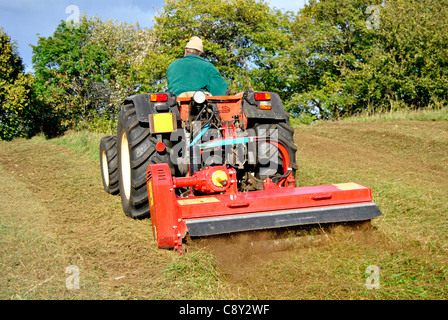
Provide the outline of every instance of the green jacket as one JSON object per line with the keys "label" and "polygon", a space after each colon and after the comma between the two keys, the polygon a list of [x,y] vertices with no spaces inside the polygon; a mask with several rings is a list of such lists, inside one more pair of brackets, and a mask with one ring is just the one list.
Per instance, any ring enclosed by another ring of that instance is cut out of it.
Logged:
{"label": "green jacket", "polygon": [[212,64],[201,57],[193,54],[188,54],[182,58],[171,63],[167,70],[168,90],[177,95],[189,91],[205,91],[209,92],[214,96],[225,95],[228,85],[219,72]]}

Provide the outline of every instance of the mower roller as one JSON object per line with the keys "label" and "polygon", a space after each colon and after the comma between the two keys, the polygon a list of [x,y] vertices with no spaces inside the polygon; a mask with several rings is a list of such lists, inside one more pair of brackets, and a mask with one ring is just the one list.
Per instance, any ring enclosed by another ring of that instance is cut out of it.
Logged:
{"label": "mower roller", "polygon": [[[289,118],[278,95],[271,92],[247,92],[225,96],[212,96],[198,90],[178,97],[169,92],[135,95],[126,99],[121,108],[115,146],[117,152],[110,151],[111,144],[100,143],[100,153],[104,187],[109,193],[112,188],[106,182],[116,183],[115,173],[118,171],[119,189],[125,214],[134,218],[146,217],[150,214],[154,238],[159,248],[174,249],[183,252],[183,239],[187,236],[205,236],[246,231],[288,227],[311,224],[368,221],[382,214],[373,201],[371,189],[355,182],[300,187],[296,186],[295,173],[298,167],[295,158],[296,147],[293,138],[294,129],[289,125]],[[108,158],[108,155],[116,155],[119,160]],[[108,172],[115,175],[109,178],[105,176]],[[103,140],[112,141],[109,136]]]}

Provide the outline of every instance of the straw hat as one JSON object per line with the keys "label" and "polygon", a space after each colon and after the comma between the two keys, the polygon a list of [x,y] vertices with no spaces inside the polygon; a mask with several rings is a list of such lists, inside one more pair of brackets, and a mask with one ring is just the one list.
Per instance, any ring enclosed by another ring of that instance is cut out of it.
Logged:
{"label": "straw hat", "polygon": [[187,49],[195,49],[203,53],[203,45],[202,41],[199,37],[195,36],[193,36],[189,41],[185,47]]}

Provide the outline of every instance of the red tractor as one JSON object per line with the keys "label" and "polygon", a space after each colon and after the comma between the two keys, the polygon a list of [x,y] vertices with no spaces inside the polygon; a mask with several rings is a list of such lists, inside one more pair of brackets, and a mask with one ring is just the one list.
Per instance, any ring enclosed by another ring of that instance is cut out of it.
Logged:
{"label": "red tractor", "polygon": [[294,130],[289,124],[289,118],[278,95],[271,92],[247,92],[226,96],[213,96],[201,91],[175,96],[169,92],[137,95],[127,98],[122,105],[118,122],[117,136],[104,137],[100,144],[101,167],[104,187],[107,192],[121,195],[123,209],[126,215],[133,218],[151,217],[154,237],[160,248],[173,248],[183,252],[182,242],[187,233],[193,236],[203,236],[243,231],[285,227],[310,224],[369,220],[382,214],[372,199],[371,189],[353,182],[341,184],[301,187],[296,187],[295,173],[298,168],[295,157]]}

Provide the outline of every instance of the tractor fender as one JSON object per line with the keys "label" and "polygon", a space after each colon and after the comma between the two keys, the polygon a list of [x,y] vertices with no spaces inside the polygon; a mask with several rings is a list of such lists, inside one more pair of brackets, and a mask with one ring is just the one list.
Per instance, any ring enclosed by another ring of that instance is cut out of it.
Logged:
{"label": "tractor fender", "polygon": [[247,119],[266,119],[278,121],[283,122],[281,121],[289,122],[289,115],[284,109],[281,99],[277,93],[271,92],[271,103],[272,107],[271,110],[260,110],[259,106],[259,102],[255,101],[254,96],[255,92],[248,91],[244,93],[242,108]]}
{"label": "tractor fender", "polygon": [[165,112],[173,112],[176,116],[177,120],[180,120],[180,115],[176,101],[174,95],[167,91],[168,97],[168,102],[151,102],[150,99],[151,93],[146,93],[134,95],[127,97],[124,102],[124,105],[132,103],[134,105],[136,112],[138,121],[142,123],[149,123],[149,115],[151,114]]}

